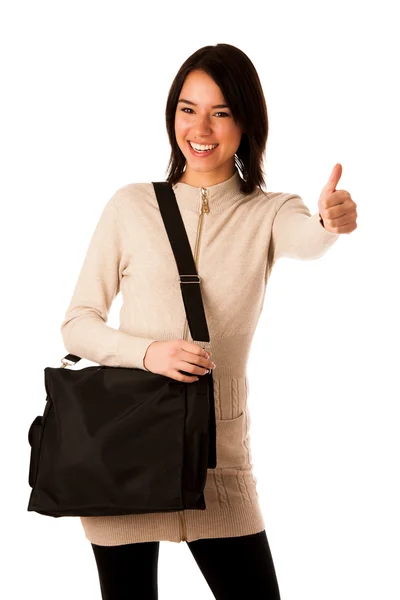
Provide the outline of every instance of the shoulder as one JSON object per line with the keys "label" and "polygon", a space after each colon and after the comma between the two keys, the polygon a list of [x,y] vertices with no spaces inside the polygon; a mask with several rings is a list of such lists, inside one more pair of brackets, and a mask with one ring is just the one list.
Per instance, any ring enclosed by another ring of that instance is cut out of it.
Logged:
{"label": "shoulder", "polygon": [[139,206],[143,206],[147,204],[153,205],[155,196],[154,192],[154,188],[151,182],[144,182],[142,183],[129,183],[122,186],[116,190],[110,200],[117,208],[121,210],[132,207],[135,205]]}
{"label": "shoulder", "polygon": [[252,193],[248,195],[247,199],[254,205],[256,205],[267,208],[268,212],[273,214],[277,212],[287,201],[293,198],[301,202],[301,198],[296,194],[288,192],[280,192],[266,191],[259,188]]}
{"label": "shoulder", "polygon": [[263,192],[264,195],[270,199],[270,201],[275,203],[275,204],[279,205],[285,202],[289,199],[293,197],[299,197],[298,194],[293,193],[289,192]]}
{"label": "shoulder", "polygon": [[249,194],[249,198],[255,198],[272,203],[279,204],[284,202],[288,199],[294,196],[298,195],[293,193],[287,192],[278,192],[268,191],[258,188],[251,194]]}
{"label": "shoulder", "polygon": [[112,197],[112,199],[117,205],[121,206],[128,203],[136,202],[138,203],[147,201],[154,196],[154,188],[152,183],[146,183],[128,183],[118,188]]}
{"label": "shoulder", "polygon": [[290,201],[296,205],[303,204],[303,200],[298,194],[289,192],[270,192],[266,194],[268,196],[269,200],[275,211],[275,213],[279,211],[286,202]]}

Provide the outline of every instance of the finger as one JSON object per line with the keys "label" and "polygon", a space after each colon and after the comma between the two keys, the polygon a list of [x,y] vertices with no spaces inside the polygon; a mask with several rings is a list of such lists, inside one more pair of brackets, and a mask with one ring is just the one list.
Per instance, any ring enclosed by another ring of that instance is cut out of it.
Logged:
{"label": "finger", "polygon": [[177,369],[176,369],[174,370],[173,371],[173,376],[170,376],[173,378],[177,380],[182,382],[189,383],[199,380],[199,377],[195,375],[186,375]]}
{"label": "finger", "polygon": [[347,210],[349,194],[346,190],[336,190],[333,192],[329,192],[327,197],[324,198],[324,203],[325,215],[326,217],[326,210],[328,209],[332,210],[336,207],[341,207],[341,211],[343,209],[343,205]]}
{"label": "finger", "polygon": [[177,368],[189,373],[192,373],[198,375],[205,375],[208,371],[208,365],[205,366],[205,367],[195,364],[181,360],[177,363]]}
{"label": "finger", "polygon": [[[343,191],[342,201],[330,206],[325,212],[325,219],[328,219],[332,221],[338,218],[352,214],[354,214],[356,210],[353,202],[348,200],[348,192]],[[335,191],[334,197],[341,192],[339,191]]]}
{"label": "finger", "polygon": [[337,163],[332,170],[329,178],[328,181],[324,187],[324,191],[328,193],[330,193],[334,192],[342,174],[342,165],[339,163]]}
{"label": "finger", "polygon": [[203,356],[195,355],[194,354],[190,352],[182,351],[179,358],[183,361],[187,361],[185,362],[193,365],[208,368],[210,368],[213,361],[210,359]]}
{"label": "finger", "polygon": [[182,340],[181,348],[188,352],[189,352],[196,355],[201,356],[207,357],[208,352],[200,346],[199,345],[192,342],[190,342],[186,340]]}
{"label": "finger", "polygon": [[356,229],[357,228],[357,224],[353,223],[354,224],[349,224],[342,226],[334,228],[333,227],[334,231],[332,232],[340,234],[350,233]]}
{"label": "finger", "polygon": [[341,203],[331,207],[329,209],[327,212],[326,218],[329,220],[333,221],[338,218],[340,218],[344,216],[348,213],[348,211],[345,206]]}

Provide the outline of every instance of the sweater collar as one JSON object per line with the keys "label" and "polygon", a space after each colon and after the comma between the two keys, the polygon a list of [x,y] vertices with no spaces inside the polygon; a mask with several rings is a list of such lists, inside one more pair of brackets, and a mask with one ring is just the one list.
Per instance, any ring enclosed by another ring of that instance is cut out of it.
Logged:
{"label": "sweater collar", "polygon": [[[221,211],[228,208],[241,199],[243,195],[240,189],[241,178],[236,168],[234,175],[228,179],[224,181],[214,185],[206,187],[208,204],[211,212],[217,211]],[[195,212],[200,213],[203,205],[201,187],[197,187],[183,182],[178,182],[171,187],[175,193],[177,201],[181,209],[187,209]]]}

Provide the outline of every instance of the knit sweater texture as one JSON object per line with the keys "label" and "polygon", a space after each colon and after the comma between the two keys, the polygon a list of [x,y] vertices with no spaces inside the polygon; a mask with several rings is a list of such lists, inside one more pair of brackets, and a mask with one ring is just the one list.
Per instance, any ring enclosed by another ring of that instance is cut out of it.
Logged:
{"label": "knit sweater texture", "polygon": [[[339,236],[323,228],[318,212],[312,215],[298,194],[256,190],[251,195],[240,192],[240,176],[237,169],[233,176],[218,184],[203,189],[180,181],[173,187],[201,281],[201,291],[210,337],[210,342],[192,339],[187,323],[176,263],[162,219],[152,183],[130,183],[118,189],[105,205],[90,241],[70,303],[60,328],[66,351],[102,365],[145,369],[143,362],[147,349],[152,342],[179,339],[192,341],[211,351],[216,367],[213,372],[217,444],[217,467],[208,470],[204,495],[207,509],[175,512],[80,518],[87,539],[96,545],[110,546],[149,541],[192,541],[203,538],[239,536],[260,532],[265,528],[252,462],[248,397],[247,363],[253,337],[262,310],[268,279],[275,263],[281,257],[309,260],[321,257]],[[106,322],[112,303],[120,291],[122,295],[119,330],[111,327]]]}

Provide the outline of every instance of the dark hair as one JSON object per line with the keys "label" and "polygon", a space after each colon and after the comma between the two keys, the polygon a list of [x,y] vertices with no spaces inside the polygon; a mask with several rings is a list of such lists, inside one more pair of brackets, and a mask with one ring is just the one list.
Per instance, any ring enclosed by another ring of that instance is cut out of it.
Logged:
{"label": "dark hair", "polygon": [[235,165],[241,172],[241,192],[248,194],[265,184],[262,165],[268,134],[268,119],[266,103],[259,77],[253,64],[246,54],[236,47],[229,44],[217,44],[213,46],[209,45],[199,49],[188,58],[180,68],[170,88],[166,105],[166,126],[171,148],[171,154],[167,169],[167,181],[172,185],[178,182],[184,170],[186,160],[177,143],[175,135],[175,117],[177,104],[182,87],[187,76],[192,70],[201,70],[207,73],[219,87],[231,111],[235,122],[240,124],[244,132],[235,156]]}

